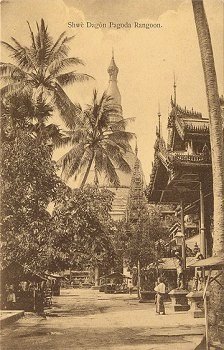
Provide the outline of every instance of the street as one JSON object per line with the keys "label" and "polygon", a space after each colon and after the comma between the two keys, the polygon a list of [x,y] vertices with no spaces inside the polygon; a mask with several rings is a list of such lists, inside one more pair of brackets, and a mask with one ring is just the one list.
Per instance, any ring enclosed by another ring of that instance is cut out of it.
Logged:
{"label": "street", "polygon": [[181,313],[174,313],[170,303],[166,303],[166,315],[157,315],[155,312],[155,307],[154,303],[139,303],[137,299],[137,295],[117,294],[109,294],[101,293],[95,290],[87,289],[62,289],[61,296],[53,298],[53,308],[46,310],[47,316],[46,318],[30,313],[10,326],[2,330],[1,347],[2,350],[37,350],[41,349],[48,350],[68,350],[72,349],[79,350],[105,349],[118,350],[167,350],[171,349],[180,350],[193,350],[200,342],[204,329],[204,319],[195,319],[190,315],[185,312]]}

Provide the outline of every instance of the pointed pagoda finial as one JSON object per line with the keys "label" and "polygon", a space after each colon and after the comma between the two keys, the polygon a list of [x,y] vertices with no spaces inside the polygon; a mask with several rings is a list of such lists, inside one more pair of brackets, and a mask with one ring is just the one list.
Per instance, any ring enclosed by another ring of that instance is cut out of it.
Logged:
{"label": "pointed pagoda finial", "polygon": [[173,84],[174,91],[174,105],[176,105],[176,87],[177,87],[176,83],[176,79],[175,72],[174,73],[174,86]]}
{"label": "pointed pagoda finial", "polygon": [[115,62],[114,57],[114,50],[112,47],[112,56],[110,64],[107,71],[108,71],[110,78],[110,80],[117,80],[117,77],[119,70]]}
{"label": "pointed pagoda finial", "polygon": [[135,154],[137,158],[138,153],[138,149],[137,140],[137,136],[136,139],[135,150]]}
{"label": "pointed pagoda finial", "polygon": [[161,116],[160,107],[160,103],[158,103],[158,137],[162,136],[161,135]]}

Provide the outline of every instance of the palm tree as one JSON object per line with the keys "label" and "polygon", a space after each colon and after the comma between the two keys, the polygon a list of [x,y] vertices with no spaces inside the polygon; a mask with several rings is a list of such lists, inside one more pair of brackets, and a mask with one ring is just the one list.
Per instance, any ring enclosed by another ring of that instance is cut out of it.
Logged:
{"label": "palm tree", "polygon": [[0,62],[0,75],[4,85],[1,91],[2,97],[12,92],[19,91],[28,91],[32,93],[34,100],[38,99],[40,95],[45,96],[59,109],[62,119],[68,127],[72,121],[77,118],[81,110],[80,105],[72,103],[63,88],[75,82],[82,82],[88,80],[93,77],[83,73],[79,73],[75,70],[67,71],[71,66],[84,65],[83,61],[76,57],[68,57],[69,47],[68,45],[74,37],[67,37],[64,31],[55,42],[48,32],[48,28],[45,24],[43,19],[41,19],[40,27],[37,22],[37,31],[36,36],[28,23],[31,39],[31,44],[29,47],[21,45],[16,39],[12,37],[12,45],[3,41],[2,45],[8,49],[15,64]]}
{"label": "palm tree", "polygon": [[80,172],[84,172],[81,187],[82,189],[87,180],[91,167],[94,166],[95,180],[95,184],[99,184],[98,176],[103,173],[106,177],[111,185],[118,187],[120,183],[119,177],[116,168],[127,173],[131,171],[130,166],[125,158],[126,153],[132,151],[128,142],[132,139],[133,134],[124,130],[126,124],[131,118],[117,122],[111,122],[109,118],[110,114],[118,112],[114,107],[111,107],[111,98],[104,94],[98,103],[97,92],[93,92],[93,103],[82,111],[82,123],[79,125],[75,124],[71,125],[70,130],[65,131],[65,136],[58,144],[58,146],[71,146],[71,148],[58,162],[62,167],[62,174],[66,180],[73,176],[77,177]]}
{"label": "palm tree", "polygon": [[59,142],[63,135],[63,134],[58,126],[52,123],[48,123],[49,118],[52,116],[53,109],[52,105],[46,102],[41,96],[35,101],[32,100],[32,96],[26,91],[20,92],[15,92],[11,94],[6,98],[2,98],[1,103],[1,113],[0,113],[2,129],[2,136],[3,140],[11,139],[15,137],[19,134],[21,130],[25,131],[31,134],[36,139],[38,143],[45,143],[49,144],[49,142],[53,145]]}
{"label": "palm tree", "polygon": [[[208,104],[210,127],[210,138],[212,154],[213,184],[214,206],[214,225],[213,248],[213,255],[216,256],[224,255],[224,142],[223,135],[221,111],[215,67],[211,40],[209,28],[203,3],[203,0],[192,0],[195,21],[200,49],[205,82]],[[224,311],[222,308],[224,304],[224,292],[218,284],[214,283],[210,300],[209,323],[210,338],[214,340],[217,336],[217,324],[220,322],[224,322]],[[224,275],[221,281],[224,285]]]}

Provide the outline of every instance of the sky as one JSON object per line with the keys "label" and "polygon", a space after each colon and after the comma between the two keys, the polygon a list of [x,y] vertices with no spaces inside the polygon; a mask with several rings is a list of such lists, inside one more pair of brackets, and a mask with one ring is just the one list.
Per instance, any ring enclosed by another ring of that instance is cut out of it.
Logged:
{"label": "sky", "polygon": [[[49,31],[55,39],[65,30],[68,36],[76,35],[71,44],[70,56],[80,57],[86,62],[85,67],[80,67],[79,71],[92,75],[96,79],[84,84],[78,83],[66,90],[72,100],[77,101],[83,106],[91,102],[93,89],[97,88],[100,94],[108,87],[108,76],[107,69],[111,59],[112,48],[114,48],[115,61],[119,69],[118,84],[122,99],[123,117],[135,117],[135,122],[128,128],[137,134],[139,155],[147,183],[148,183],[154,154],[155,131],[157,122],[158,105],[160,105],[163,137],[166,137],[167,119],[170,107],[170,97],[173,92],[173,79],[175,73],[177,88],[177,103],[184,107],[202,112],[204,117],[208,116],[203,74],[191,2],[191,0],[61,0],[2,0],[1,5],[1,14],[2,22],[1,33],[2,39],[9,42],[11,36],[16,38],[20,42],[27,45],[29,41],[29,35],[26,20],[35,31],[35,22],[43,18],[48,25]],[[224,0],[204,0],[205,8],[210,28],[220,95],[224,93]],[[155,25],[150,29],[134,27],[134,22]],[[68,22],[83,23],[83,27],[69,29]],[[6,51],[2,50],[2,61],[6,62],[10,61]],[[117,24],[127,25],[131,23],[131,28],[118,29]],[[65,150],[55,152],[55,159],[61,156]],[[96,29],[98,23],[107,27]],[[55,121],[58,125],[60,121],[56,115]],[[91,26],[87,29],[87,22],[91,22]],[[114,23],[110,29],[110,22]]]}

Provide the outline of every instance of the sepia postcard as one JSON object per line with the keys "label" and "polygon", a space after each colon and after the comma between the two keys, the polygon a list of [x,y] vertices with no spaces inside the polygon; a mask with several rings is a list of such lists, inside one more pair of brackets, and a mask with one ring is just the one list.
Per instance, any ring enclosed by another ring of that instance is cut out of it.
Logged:
{"label": "sepia postcard", "polygon": [[224,65],[224,0],[1,0],[1,59],[0,68],[1,90],[1,324],[1,350],[95,350],[193,350],[224,349],[224,289],[223,185]]}

